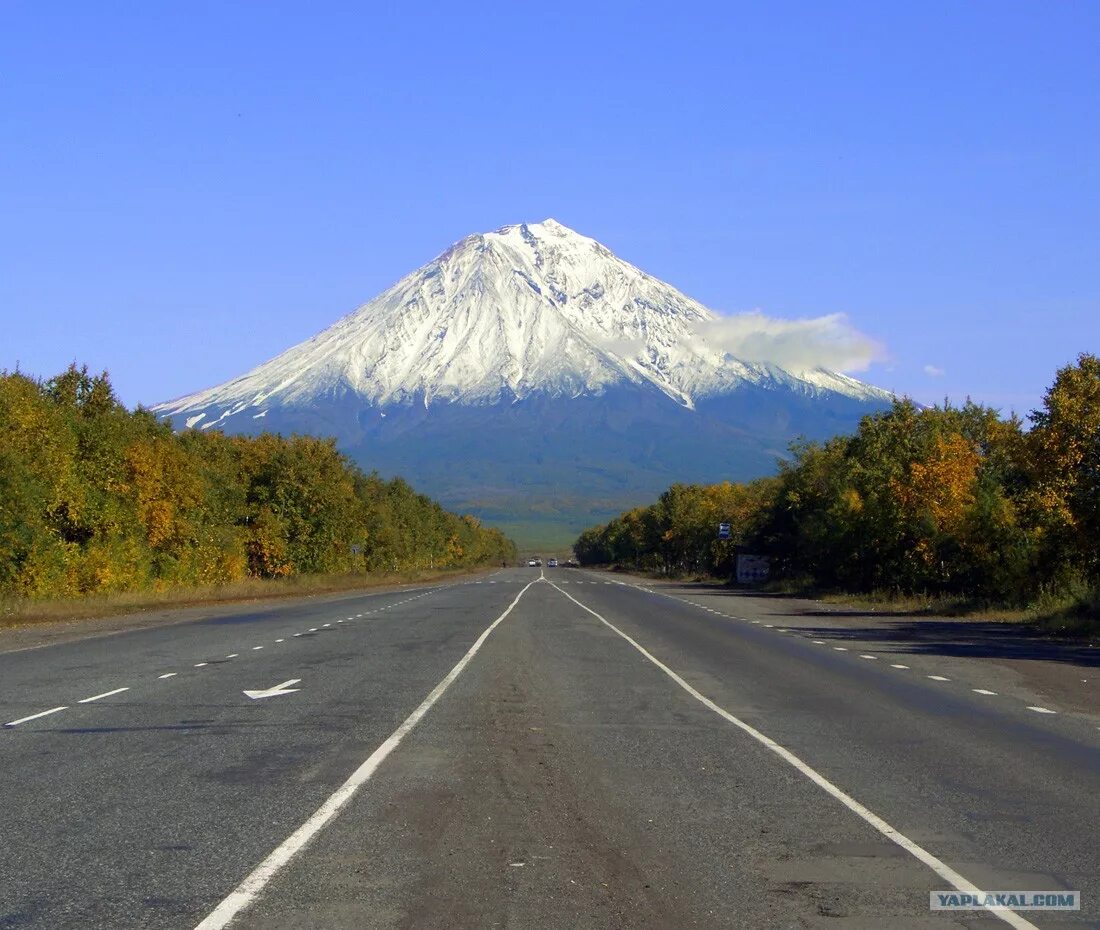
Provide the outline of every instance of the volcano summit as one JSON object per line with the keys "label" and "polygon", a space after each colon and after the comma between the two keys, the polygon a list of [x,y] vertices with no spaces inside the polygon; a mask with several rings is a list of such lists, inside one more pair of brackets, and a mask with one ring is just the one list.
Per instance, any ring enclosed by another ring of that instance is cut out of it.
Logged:
{"label": "volcano summit", "polygon": [[819,439],[853,427],[860,416],[889,404],[891,394],[825,368],[798,370],[736,358],[711,338],[719,319],[712,311],[612,254],[606,247],[551,220],[467,237],[321,333],[232,381],[153,407],[177,427],[251,433],[270,430],[335,436],[340,447],[365,468],[400,475],[453,509],[471,511],[529,541],[566,541],[575,530],[654,496],[671,482],[742,479],[772,472],[789,441],[799,435]]}

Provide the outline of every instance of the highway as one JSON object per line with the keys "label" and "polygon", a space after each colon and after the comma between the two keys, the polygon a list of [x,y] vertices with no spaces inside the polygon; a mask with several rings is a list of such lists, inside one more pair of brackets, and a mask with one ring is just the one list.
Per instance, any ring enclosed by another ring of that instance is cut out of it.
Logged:
{"label": "highway", "polygon": [[[1003,689],[985,658],[904,657],[782,620],[772,600],[583,570],[515,568],[425,587],[232,610],[201,619],[0,654],[0,928],[327,928],[799,928],[1100,927],[1100,717]],[[1080,890],[1081,911],[929,911],[930,891]]]}

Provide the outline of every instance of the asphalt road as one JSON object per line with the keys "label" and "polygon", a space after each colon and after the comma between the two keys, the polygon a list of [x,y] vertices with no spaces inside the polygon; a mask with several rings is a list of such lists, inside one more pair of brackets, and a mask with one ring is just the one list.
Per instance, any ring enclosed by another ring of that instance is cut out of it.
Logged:
{"label": "asphalt road", "polygon": [[[1100,721],[983,686],[984,659],[956,659],[939,675],[933,659],[907,660],[779,624],[768,600],[664,587],[583,571],[522,568],[459,583],[243,612],[0,655],[0,928],[559,928],[787,928],[1100,927]],[[930,912],[928,892],[954,886],[987,890],[1080,890],[1081,912]],[[248,697],[281,684],[285,693]]]}

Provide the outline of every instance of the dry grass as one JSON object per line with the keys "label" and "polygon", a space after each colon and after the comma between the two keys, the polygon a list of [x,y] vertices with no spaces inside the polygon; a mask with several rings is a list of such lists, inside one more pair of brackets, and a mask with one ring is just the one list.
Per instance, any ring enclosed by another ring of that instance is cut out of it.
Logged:
{"label": "dry grass", "polygon": [[887,612],[893,615],[958,619],[962,621],[976,621],[1025,625],[1047,634],[1085,638],[1100,638],[1100,606],[1093,597],[1046,598],[1026,607],[1012,607],[959,598],[913,595],[901,595],[889,592],[854,595],[833,592],[816,595],[819,600],[870,612]]}
{"label": "dry grass", "polygon": [[821,595],[817,598],[826,603],[843,605],[870,612],[879,611],[918,616],[922,615],[1012,623],[1030,621],[1033,612],[1025,609],[996,607],[964,599],[921,595],[905,595],[883,592],[854,595],[833,592]]}
{"label": "dry grass", "polygon": [[132,592],[46,600],[0,600],[0,627],[17,627],[43,623],[76,621],[158,610],[166,610],[207,605],[239,603],[263,599],[289,598],[338,593],[411,583],[428,582],[471,573],[477,569],[456,569],[375,574],[307,575],[284,579],[247,579],[225,585],[200,588],[175,589],[157,592]]}
{"label": "dry grass", "polygon": [[921,618],[956,619],[961,622],[976,621],[1023,625],[1043,634],[1088,639],[1100,639],[1100,593],[1084,590],[1062,596],[1044,595],[1034,603],[1023,607],[998,604],[971,598],[936,595],[904,595],[891,590],[857,594],[840,591],[821,590],[805,580],[785,579],[767,584],[764,589],[767,593],[809,598],[866,612]]}

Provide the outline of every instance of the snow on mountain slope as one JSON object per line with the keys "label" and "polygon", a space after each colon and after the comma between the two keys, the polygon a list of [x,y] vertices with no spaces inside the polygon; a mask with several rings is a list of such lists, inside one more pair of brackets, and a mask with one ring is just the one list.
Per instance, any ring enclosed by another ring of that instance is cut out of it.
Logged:
{"label": "snow on mountain slope", "polygon": [[482,405],[521,401],[533,393],[567,397],[599,395],[612,385],[652,386],[687,409],[698,400],[730,393],[745,385],[781,388],[812,397],[824,391],[861,401],[882,402],[891,395],[849,377],[822,369],[798,373],[775,366],[744,362],[709,344],[704,332],[717,315],[669,285],[620,260],[602,245],[550,219],[467,237],[321,333],[234,380],[154,407],[156,412],[198,429],[260,419],[272,408],[308,408],[321,398],[356,396],[365,407],[441,402]]}

